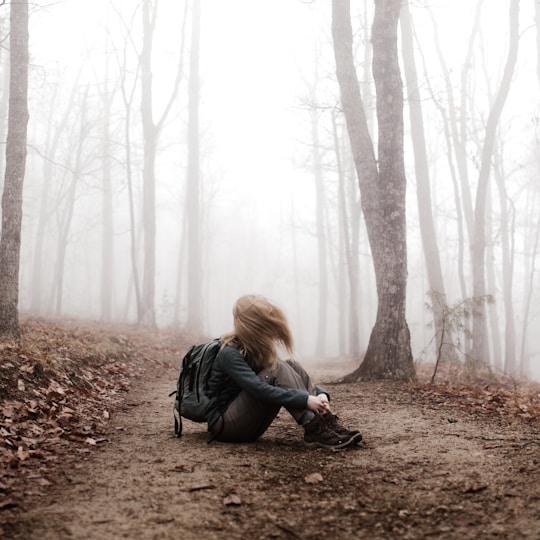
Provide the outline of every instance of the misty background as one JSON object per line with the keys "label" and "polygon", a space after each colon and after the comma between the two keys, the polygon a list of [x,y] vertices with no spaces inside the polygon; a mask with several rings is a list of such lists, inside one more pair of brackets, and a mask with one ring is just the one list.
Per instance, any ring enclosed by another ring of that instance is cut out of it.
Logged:
{"label": "misty background", "polygon": [[[281,305],[289,317],[300,356],[333,357],[351,355],[348,309],[355,299],[359,307],[358,341],[365,350],[376,315],[377,299],[369,245],[360,211],[360,196],[340,105],[331,35],[331,3],[326,1],[274,0],[201,0],[198,77],[193,76],[194,21],[191,2],[160,1],[157,6],[151,56],[152,113],[156,123],[171,103],[157,141],[155,157],[156,217],[154,316],[157,326],[189,327],[214,337],[230,329],[232,304],[244,293],[262,293]],[[28,150],[24,194],[20,276],[20,309],[33,315],[79,317],[138,323],[133,257],[142,275],[143,256],[144,152],[141,70],[143,3],[132,0],[69,0],[31,6]],[[451,102],[456,104],[473,204],[489,112],[501,80],[509,46],[508,1],[456,0],[449,2],[410,2],[414,44],[431,185],[431,205],[449,304],[456,304],[472,295],[466,192],[458,181],[449,132]],[[491,364],[505,372],[505,346],[513,349],[512,371],[540,377],[538,252],[540,228],[538,135],[539,85],[536,2],[521,2],[519,49],[510,90],[497,129],[487,207],[487,291],[495,300],[488,310]],[[434,333],[420,228],[415,168],[407,100],[405,104],[405,157],[408,186],[407,199],[408,282],[407,313],[415,359],[434,361]],[[188,263],[186,216],[190,210],[188,183],[190,105],[188,84],[195,79],[198,91],[201,278],[201,325],[188,320]],[[367,114],[374,116],[375,99],[368,54],[373,5],[367,1],[352,1],[351,8],[357,67]],[[357,298],[352,300],[346,277],[345,237],[356,239],[359,276]],[[5,141],[9,60],[4,47],[0,50],[1,112],[0,140]],[[0,39],[4,44],[9,27],[6,10],[0,13]],[[510,322],[516,332],[510,345],[507,330]],[[339,180],[344,178],[345,207]]]}

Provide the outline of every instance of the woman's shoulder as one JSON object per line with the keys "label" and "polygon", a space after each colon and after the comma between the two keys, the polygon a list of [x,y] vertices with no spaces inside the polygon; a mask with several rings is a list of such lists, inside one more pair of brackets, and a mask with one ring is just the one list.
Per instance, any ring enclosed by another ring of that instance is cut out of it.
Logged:
{"label": "woman's shoulder", "polygon": [[243,355],[238,348],[233,345],[226,344],[219,353],[218,358],[219,363],[224,370],[230,369],[239,370],[237,369],[243,370],[248,367],[252,369],[249,363]]}
{"label": "woman's shoulder", "polygon": [[224,344],[221,349],[219,353],[222,357],[235,357],[239,356],[243,358],[238,348],[233,345],[229,344]]}

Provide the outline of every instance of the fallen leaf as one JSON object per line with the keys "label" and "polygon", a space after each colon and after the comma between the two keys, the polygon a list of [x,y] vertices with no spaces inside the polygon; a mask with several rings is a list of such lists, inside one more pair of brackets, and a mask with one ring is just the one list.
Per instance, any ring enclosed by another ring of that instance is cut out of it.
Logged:
{"label": "fallen leaf", "polygon": [[309,484],[314,484],[319,483],[323,481],[323,476],[319,473],[312,473],[304,478],[304,481]]}
{"label": "fallen leaf", "polygon": [[234,505],[232,506],[237,506],[241,505],[241,499],[238,495],[232,494],[227,495],[223,500],[223,504],[224,504],[228,506]]}

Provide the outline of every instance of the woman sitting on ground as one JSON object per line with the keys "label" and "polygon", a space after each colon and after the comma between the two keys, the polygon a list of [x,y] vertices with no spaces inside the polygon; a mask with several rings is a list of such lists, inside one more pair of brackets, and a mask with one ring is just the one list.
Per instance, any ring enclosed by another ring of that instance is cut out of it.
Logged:
{"label": "woman sitting on ground", "polygon": [[307,372],[294,360],[279,360],[276,350],[280,344],[292,355],[293,338],[283,311],[262,296],[246,295],[237,300],[233,310],[234,330],[222,337],[223,344],[214,364],[208,383],[208,394],[210,402],[207,408],[208,427],[213,439],[229,442],[243,442],[254,441],[264,433],[276,417],[281,407],[285,407],[296,421],[304,428],[304,442],[308,447],[343,448],[362,440],[359,431],[349,430],[339,424],[329,405],[329,396],[324,390],[313,384]]}

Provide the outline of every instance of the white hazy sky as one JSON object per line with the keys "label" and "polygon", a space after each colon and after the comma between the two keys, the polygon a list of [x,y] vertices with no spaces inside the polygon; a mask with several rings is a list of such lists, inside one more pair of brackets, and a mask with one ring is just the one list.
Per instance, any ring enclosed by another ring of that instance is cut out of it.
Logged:
{"label": "white hazy sky", "polygon": [[[258,193],[265,189],[264,195],[271,198],[276,192],[277,183],[285,181],[292,171],[293,148],[302,132],[299,114],[296,109],[299,95],[305,91],[302,75],[311,80],[313,76],[311,65],[314,57],[313,40],[317,32],[317,13],[313,6],[298,0],[274,0],[267,2],[256,0],[202,0],[201,66],[203,113],[212,135],[214,158],[222,170],[248,189],[254,176],[258,176]],[[101,38],[102,24],[99,20],[106,11],[109,0],[65,0],[53,4],[47,9],[34,11],[34,52],[37,63],[43,65],[60,64],[75,70],[81,59]],[[161,0],[160,9],[164,15],[158,22],[157,32],[167,33],[169,52],[176,46],[170,40],[179,36],[180,19],[170,18],[172,0]],[[175,67],[169,54],[161,55],[158,42],[154,56],[154,69],[157,74],[160,69],[171,70]],[[113,1],[114,6],[128,6],[132,12],[133,0]],[[182,2],[178,2],[176,14],[180,18]],[[156,95],[161,90],[156,76]]]}

